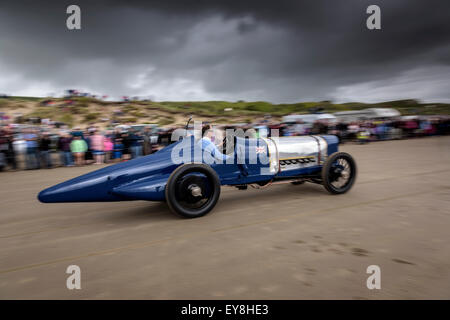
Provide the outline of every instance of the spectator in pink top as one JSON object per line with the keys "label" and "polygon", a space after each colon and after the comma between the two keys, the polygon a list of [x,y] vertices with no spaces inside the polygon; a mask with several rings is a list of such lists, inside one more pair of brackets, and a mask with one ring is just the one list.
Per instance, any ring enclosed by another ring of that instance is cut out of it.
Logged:
{"label": "spectator in pink top", "polygon": [[105,137],[97,131],[94,131],[92,135],[90,137],[90,145],[95,162],[95,164],[103,164],[104,162],[104,145]]}
{"label": "spectator in pink top", "polygon": [[107,162],[109,162],[110,161],[112,157],[111,157],[113,149],[114,149],[114,145],[111,139],[107,136],[105,136],[104,142],[105,160]]}

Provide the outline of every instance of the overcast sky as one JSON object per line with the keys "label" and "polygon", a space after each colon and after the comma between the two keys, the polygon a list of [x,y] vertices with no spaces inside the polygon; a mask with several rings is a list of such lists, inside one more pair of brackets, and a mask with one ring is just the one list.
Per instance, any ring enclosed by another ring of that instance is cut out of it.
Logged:
{"label": "overcast sky", "polygon": [[[232,0],[178,1],[86,1],[72,0],[46,1],[2,0],[0,4],[0,94],[43,96],[51,93],[59,95],[70,88],[117,97],[124,95],[150,97],[154,100],[264,100],[277,103],[286,102],[331,100],[339,102],[350,101],[368,102],[414,98],[429,102],[450,102],[450,0],[390,0],[268,1]],[[81,30],[71,31],[66,28],[66,7],[74,3],[81,7]],[[381,30],[367,30],[366,25],[366,7],[375,3],[381,7]]]}

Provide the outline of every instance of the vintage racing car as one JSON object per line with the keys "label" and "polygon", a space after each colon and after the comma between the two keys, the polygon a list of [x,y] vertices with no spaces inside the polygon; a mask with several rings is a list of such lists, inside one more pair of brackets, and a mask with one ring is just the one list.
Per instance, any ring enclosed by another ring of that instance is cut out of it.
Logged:
{"label": "vintage racing car", "polygon": [[348,191],[355,182],[357,169],[355,161],[348,153],[338,152],[338,140],[336,136],[329,135],[265,138],[251,138],[233,137],[234,144],[231,149],[228,141],[228,155],[220,161],[206,161],[204,155],[208,153],[194,136],[185,137],[153,154],[103,168],[67,181],[41,191],[37,197],[43,203],[66,202],[86,202],[135,200],[166,201],[172,211],[184,217],[192,218],[203,216],[212,210],[219,198],[221,186],[233,186],[244,190],[250,185],[260,188],[274,183],[289,182],[299,184],[305,181],[322,184],[331,194],[342,194]]}

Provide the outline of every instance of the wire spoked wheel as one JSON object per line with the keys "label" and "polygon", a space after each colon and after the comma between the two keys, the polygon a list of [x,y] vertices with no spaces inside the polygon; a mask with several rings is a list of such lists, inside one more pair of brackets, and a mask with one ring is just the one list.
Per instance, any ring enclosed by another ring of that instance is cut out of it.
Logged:
{"label": "wire spoked wheel", "polygon": [[205,215],[214,207],[218,200],[220,193],[220,182],[218,176],[212,168],[203,164],[185,164],[176,169],[169,178],[165,191],[167,204],[172,211],[184,217],[191,218],[199,217]]}
{"label": "wire spoked wheel", "polygon": [[353,158],[348,153],[342,152],[338,152],[331,155],[326,161],[322,169],[322,181],[324,186],[330,193],[335,194],[341,194],[346,192],[350,190],[353,185],[356,178],[357,169],[356,164]]}

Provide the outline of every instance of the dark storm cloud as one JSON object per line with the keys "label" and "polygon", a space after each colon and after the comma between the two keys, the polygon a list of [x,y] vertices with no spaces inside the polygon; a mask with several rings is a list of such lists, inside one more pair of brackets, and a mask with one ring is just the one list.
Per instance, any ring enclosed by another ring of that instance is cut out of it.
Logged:
{"label": "dark storm cloud", "polygon": [[[331,99],[344,100],[377,100],[401,98],[418,98],[428,100],[450,100],[448,85],[450,78],[450,30],[448,1],[368,1],[362,0],[340,1],[187,1],[13,1],[0,4],[0,91],[19,94],[45,94],[71,87],[113,95],[151,95],[157,99],[223,99],[268,100],[276,102]],[[65,28],[65,8],[71,4],[78,4],[82,10],[82,31],[70,31]],[[382,30],[371,31],[366,28],[366,7],[371,4],[380,5],[382,13]]]}

